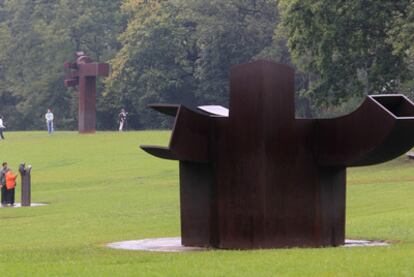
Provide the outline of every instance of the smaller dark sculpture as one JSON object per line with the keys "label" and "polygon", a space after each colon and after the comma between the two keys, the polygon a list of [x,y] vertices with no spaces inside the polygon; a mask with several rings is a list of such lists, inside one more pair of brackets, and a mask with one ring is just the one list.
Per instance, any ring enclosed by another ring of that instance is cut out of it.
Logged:
{"label": "smaller dark sculpture", "polygon": [[76,63],[65,62],[64,67],[68,69],[73,69],[75,70],[65,77],[64,83],[66,87],[79,86],[79,99],[78,122],[79,133],[94,133],[96,130],[96,76],[109,76],[109,64],[105,63],[94,63],[91,58],[87,56],[82,52],[76,52]]}
{"label": "smaller dark sculpture", "polygon": [[26,167],[24,162],[19,166],[19,170],[21,177],[21,205],[24,206],[31,206],[31,166]]}

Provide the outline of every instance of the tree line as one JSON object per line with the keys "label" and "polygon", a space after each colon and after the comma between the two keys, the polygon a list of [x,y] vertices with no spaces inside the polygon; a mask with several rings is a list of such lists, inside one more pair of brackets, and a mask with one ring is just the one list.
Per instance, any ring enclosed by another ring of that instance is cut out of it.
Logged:
{"label": "tree line", "polygon": [[56,116],[58,129],[75,129],[77,125],[77,91],[63,87],[64,72],[63,61],[72,60],[74,51],[83,51],[96,61],[111,63],[111,76],[98,82],[97,113],[97,128],[104,130],[115,129],[118,111],[123,107],[129,112],[129,127],[136,129],[165,127],[168,122],[166,118],[145,108],[148,103],[181,103],[191,106],[202,104],[217,104],[228,106],[229,72],[232,65],[259,59],[268,59],[291,65],[296,71],[297,114],[304,117],[325,116],[347,112],[358,104],[366,94],[400,92],[412,97],[414,93],[414,0],[393,1],[355,0],[349,1],[327,0],[104,0],[0,0],[0,112],[10,129],[23,130],[44,128],[43,115],[48,107],[52,108]]}

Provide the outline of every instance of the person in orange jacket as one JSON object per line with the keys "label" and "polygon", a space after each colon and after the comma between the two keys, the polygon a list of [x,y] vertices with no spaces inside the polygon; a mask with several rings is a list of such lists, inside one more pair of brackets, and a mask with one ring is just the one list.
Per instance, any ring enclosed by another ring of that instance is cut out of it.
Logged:
{"label": "person in orange jacket", "polygon": [[0,172],[0,179],[1,197],[1,205],[2,207],[6,206],[7,194],[6,183],[5,174],[7,173],[8,169],[7,161],[2,163],[2,168]]}
{"label": "person in orange jacket", "polygon": [[12,170],[10,168],[5,174],[7,194],[6,200],[6,204],[11,204],[9,205],[14,206],[15,196],[15,192],[16,180],[18,176],[17,174],[13,174]]}

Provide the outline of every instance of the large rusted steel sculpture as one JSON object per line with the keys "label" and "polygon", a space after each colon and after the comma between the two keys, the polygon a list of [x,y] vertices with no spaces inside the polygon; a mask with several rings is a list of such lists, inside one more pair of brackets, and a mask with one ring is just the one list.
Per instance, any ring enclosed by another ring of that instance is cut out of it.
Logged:
{"label": "large rusted steel sculpture", "polygon": [[73,69],[73,71],[65,77],[64,84],[68,87],[75,86],[79,87],[78,127],[79,133],[94,133],[96,130],[96,76],[109,76],[109,64],[105,63],[94,63],[91,58],[87,56],[82,52],[76,52],[76,63],[65,62],[64,67],[68,69]]}
{"label": "large rusted steel sculpture", "polygon": [[368,96],[363,104],[354,112],[346,116],[332,119],[294,119],[294,71],[287,66],[266,61],[258,61],[233,67],[231,72],[229,114],[223,107],[205,106],[192,110],[180,105],[152,105],[151,107],[163,113],[176,117],[169,147],[141,146],[146,152],[161,158],[179,160],[182,244],[188,246],[203,246],[232,249],[338,246],[344,244],[345,238],[346,167],[370,165],[393,159],[409,150],[414,145],[414,104],[402,95],[382,95]]}

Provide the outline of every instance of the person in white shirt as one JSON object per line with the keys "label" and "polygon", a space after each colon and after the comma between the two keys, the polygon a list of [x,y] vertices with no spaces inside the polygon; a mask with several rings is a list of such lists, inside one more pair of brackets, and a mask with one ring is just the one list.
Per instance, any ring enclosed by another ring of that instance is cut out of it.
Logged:
{"label": "person in white shirt", "polygon": [[48,109],[46,115],[45,113],[45,117],[47,125],[48,133],[51,134],[54,130],[53,124],[54,116],[50,109]]}
{"label": "person in white shirt", "polygon": [[124,110],[126,109],[121,109],[121,111],[118,116],[119,126],[119,131],[123,131],[126,130],[127,118],[128,113]]}
{"label": "person in white shirt", "polygon": [[4,139],[3,140],[5,139],[3,133],[3,129],[5,129],[5,126],[4,125],[2,116],[0,116],[0,139]]}

